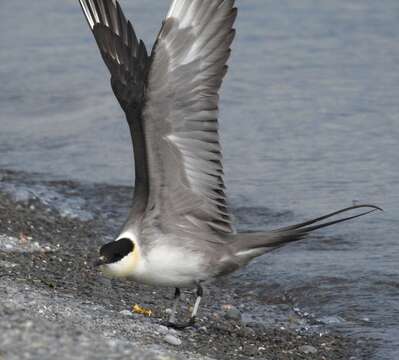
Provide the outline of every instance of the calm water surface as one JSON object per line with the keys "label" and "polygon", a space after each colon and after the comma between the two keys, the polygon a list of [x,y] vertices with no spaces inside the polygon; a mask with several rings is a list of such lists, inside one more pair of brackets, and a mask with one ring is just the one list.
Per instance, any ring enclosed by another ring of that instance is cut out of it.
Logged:
{"label": "calm water surface", "polygon": [[[233,209],[237,212],[241,228],[266,228],[311,217],[349,205],[355,200],[381,205],[386,212],[320,232],[313,240],[293,245],[264,258],[234,277],[234,282],[250,281],[255,288],[291,294],[300,306],[320,317],[339,319],[338,326],[350,334],[372,336],[381,344],[374,359],[392,359],[399,354],[399,108],[399,2],[395,0],[372,1],[255,0],[238,2],[239,15],[230,71],[223,88],[221,104],[221,134],[225,158],[226,179]],[[109,77],[76,0],[37,0],[33,2],[16,0],[0,2],[0,167],[47,173],[62,178],[117,184],[130,184],[133,173],[130,142],[127,125],[109,87]],[[139,34],[150,48],[169,3],[159,0],[121,0],[126,13],[133,22]]]}

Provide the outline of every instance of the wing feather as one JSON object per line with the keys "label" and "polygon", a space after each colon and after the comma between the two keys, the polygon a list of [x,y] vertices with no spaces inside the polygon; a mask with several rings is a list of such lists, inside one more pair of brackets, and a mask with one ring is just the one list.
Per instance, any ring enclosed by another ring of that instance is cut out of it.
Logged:
{"label": "wing feather", "polygon": [[130,219],[139,220],[144,214],[146,208],[148,196],[148,176],[145,149],[145,143],[142,120],[142,110],[144,103],[145,84],[147,77],[147,69],[149,65],[149,58],[144,43],[138,40],[131,23],[127,21],[118,2],[114,0],[79,0],[89,25],[94,35],[103,59],[111,74],[111,84],[116,97],[126,114],[133,142],[135,161],[135,189],[133,207],[130,213]]}
{"label": "wing feather", "polygon": [[237,13],[233,0],[174,0],[163,24],[150,58],[142,41],[138,39],[130,22],[126,20],[117,0],[79,0],[90,27],[93,32],[103,58],[111,73],[112,88],[128,119],[134,146],[136,174],[135,197],[131,218],[143,214],[150,227],[159,226],[164,232],[179,229],[228,233],[234,232],[231,216],[228,210],[223,177],[222,156],[218,132],[218,116],[219,90],[227,70],[226,63],[230,55],[230,47],[235,34],[233,26]]}
{"label": "wing feather", "polygon": [[233,0],[174,0],[171,6],[153,50],[151,66],[148,75],[145,106],[143,110],[144,128],[148,158],[149,184],[149,197],[146,215],[149,224],[156,224],[167,232],[175,227],[196,230],[207,230],[225,233],[234,232],[231,216],[228,210],[223,179],[222,157],[218,131],[218,116],[219,90],[227,70],[226,63],[230,55],[230,48],[235,32],[232,27],[237,13]]}

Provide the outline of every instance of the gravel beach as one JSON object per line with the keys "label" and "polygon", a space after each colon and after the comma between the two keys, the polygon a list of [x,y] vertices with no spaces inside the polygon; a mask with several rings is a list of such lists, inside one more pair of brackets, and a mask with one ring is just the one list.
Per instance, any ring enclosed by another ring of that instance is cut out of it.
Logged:
{"label": "gravel beach", "polygon": [[[36,196],[23,196],[22,192],[8,190],[22,183],[26,186],[42,186],[47,189],[73,198],[83,191],[78,183],[58,181],[45,181],[23,173],[0,170],[0,359],[130,359],[337,359],[362,359],[370,356],[366,339],[354,339],[312,323],[312,319],[302,313],[283,295],[279,304],[274,301],[257,303],[246,288],[237,289],[230,287],[227,278],[208,287],[197,325],[193,328],[178,332],[168,329],[160,324],[167,318],[167,310],[172,304],[173,289],[163,289],[147,287],[126,281],[110,280],[101,276],[91,264],[100,245],[111,238],[109,219],[93,208],[92,216],[82,205],[83,218],[60,210]],[[184,294],[180,316],[187,316],[193,297],[189,292]],[[248,314],[260,312],[268,314],[273,321],[259,322]],[[135,304],[154,312],[150,317],[135,313],[131,310]],[[104,186],[98,185],[97,190],[85,191],[90,196],[105,196]],[[116,187],[108,187],[106,193],[121,191]]]}

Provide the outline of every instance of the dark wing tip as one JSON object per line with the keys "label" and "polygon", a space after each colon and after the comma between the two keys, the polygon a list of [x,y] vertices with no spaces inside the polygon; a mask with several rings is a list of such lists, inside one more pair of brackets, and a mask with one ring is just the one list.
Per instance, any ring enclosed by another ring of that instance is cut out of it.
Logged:
{"label": "dark wing tip", "polygon": [[87,21],[91,29],[93,30],[95,23],[93,16],[92,10],[90,5],[87,0],[79,0],[79,2],[84,13]]}

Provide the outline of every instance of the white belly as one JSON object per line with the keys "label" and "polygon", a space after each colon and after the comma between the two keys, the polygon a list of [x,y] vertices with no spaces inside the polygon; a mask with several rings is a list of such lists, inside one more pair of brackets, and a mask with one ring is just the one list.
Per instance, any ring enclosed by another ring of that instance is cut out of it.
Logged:
{"label": "white belly", "polygon": [[141,257],[136,267],[128,277],[136,281],[148,284],[163,286],[184,287],[191,286],[206,276],[204,272],[206,268],[204,258],[202,255],[192,252],[181,247],[172,247],[159,244],[151,250],[145,257]]}

